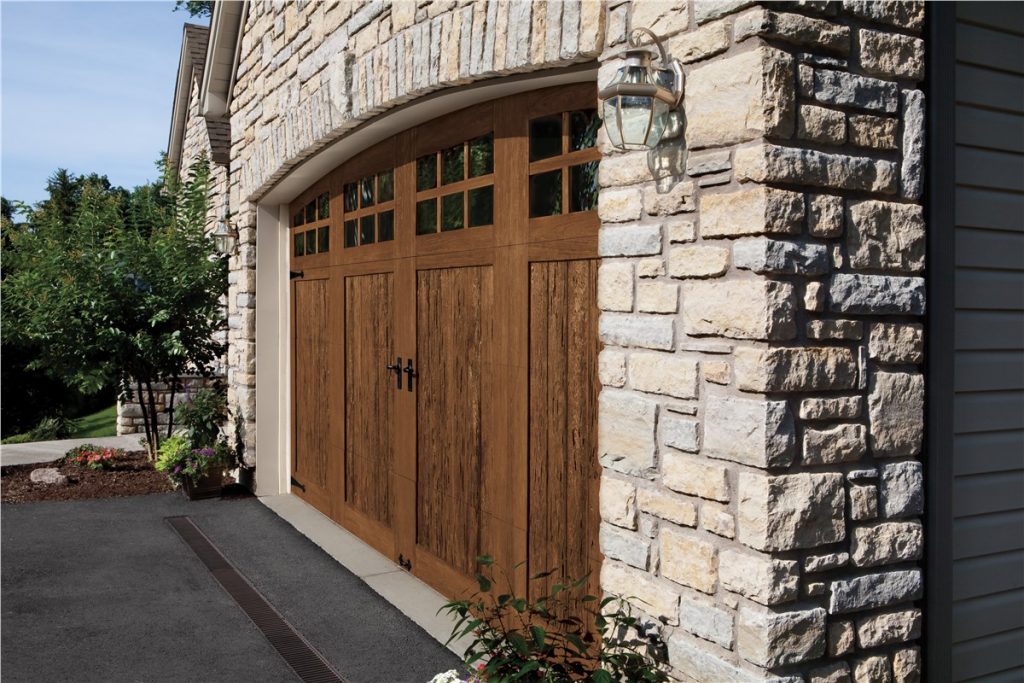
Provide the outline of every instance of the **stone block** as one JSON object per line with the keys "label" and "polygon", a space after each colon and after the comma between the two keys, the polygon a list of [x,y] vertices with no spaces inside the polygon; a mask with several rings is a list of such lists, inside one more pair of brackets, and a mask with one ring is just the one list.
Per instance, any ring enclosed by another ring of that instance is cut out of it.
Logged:
{"label": "stone block", "polygon": [[665,261],[660,258],[649,258],[638,261],[636,264],[637,277],[648,279],[660,277],[666,274]]}
{"label": "stone block", "polygon": [[898,188],[898,170],[894,162],[800,148],[786,147],[770,144],[759,144],[738,149],[734,155],[734,173],[741,182],[747,180],[759,183],[773,183],[792,184],[894,195]]}
{"label": "stone block", "polygon": [[661,36],[672,35],[688,28],[689,22],[688,3],[683,0],[647,0],[631,5],[631,17],[630,26],[635,27],[641,26],[646,27]]}
{"label": "stone block", "polygon": [[860,416],[862,409],[862,398],[858,395],[832,398],[808,398],[801,400],[799,411],[800,419],[807,420],[853,419]]}
{"label": "stone block", "polygon": [[829,256],[825,245],[759,237],[735,241],[733,248],[733,260],[737,268],[751,271],[761,274],[784,274],[817,275],[826,273],[829,268]]}
{"label": "stone block", "polygon": [[599,163],[598,176],[598,181],[601,188],[605,188],[636,184],[644,182],[650,179],[651,173],[648,163],[648,156],[646,152],[633,152],[619,155],[604,155]]}
{"label": "stone block", "polygon": [[781,340],[794,339],[796,332],[794,320],[795,307],[793,286],[786,282],[759,280],[734,280],[717,282],[688,281],[683,284],[683,324],[685,333],[695,336],[718,336],[736,339]]}
{"label": "stone block", "polygon": [[835,312],[883,315],[890,314],[923,315],[925,311],[925,283],[923,278],[877,275],[836,273],[832,276],[829,286],[830,310]]}
{"label": "stone block", "polygon": [[655,419],[657,406],[654,402],[622,390],[604,389],[599,398],[599,443],[600,461],[605,467],[627,474],[644,477],[653,469],[656,449],[655,434]]}
{"label": "stone block", "polygon": [[[669,638],[668,647],[668,657],[670,665],[677,671],[683,671],[695,681],[741,683],[766,683],[764,677],[741,668],[719,657],[708,649],[687,640],[685,634],[678,632]],[[697,5],[704,1],[713,4],[711,0],[697,0]],[[770,681],[781,681],[773,677]],[[787,683],[792,683],[792,679],[786,679]]]}
{"label": "stone block", "polygon": [[892,656],[892,663],[893,679],[894,683],[919,683],[922,678],[922,661],[920,648],[916,647],[912,647],[895,651]]}
{"label": "stone block", "polygon": [[851,683],[850,672],[848,664],[844,661],[838,661],[811,670],[808,674],[808,683]]}
{"label": "stone block", "polygon": [[923,270],[925,259],[925,229],[922,206],[870,200],[849,202],[847,209],[847,249],[852,267],[856,269],[881,270],[893,270],[903,272],[917,272]]}
{"label": "stone block", "polygon": [[662,245],[661,224],[632,224],[624,226],[602,226],[598,235],[598,254],[605,257],[628,256],[645,256],[661,254]]}
{"label": "stone block", "polygon": [[922,464],[916,461],[906,461],[881,465],[881,474],[879,482],[879,492],[882,511],[885,517],[894,518],[919,515],[923,513],[924,505],[924,484]]}
{"label": "stone block", "polygon": [[808,228],[811,235],[824,238],[837,237],[842,234],[844,223],[843,198],[836,195],[814,194],[809,196],[808,203]]}
{"label": "stone block", "polygon": [[900,611],[878,614],[857,620],[857,638],[859,647],[865,649],[914,640],[921,636],[922,618],[921,609],[909,609]]}
{"label": "stone block", "polygon": [[903,364],[920,364],[924,361],[923,346],[923,325],[915,323],[876,323],[871,326],[869,341],[869,349],[870,357],[882,363]]}
{"label": "stone block", "polygon": [[863,336],[863,323],[858,320],[834,319],[812,320],[807,322],[806,333],[808,339],[819,340],[860,340]]}
{"label": "stone block", "polygon": [[683,597],[680,602],[680,624],[683,629],[702,639],[710,641],[731,650],[734,640],[733,613],[698,599]]}
{"label": "stone block", "polygon": [[687,155],[686,166],[686,174],[692,176],[699,176],[727,171],[732,168],[731,159],[731,153],[728,149],[723,151],[712,151]]}
{"label": "stone block", "polygon": [[697,523],[697,509],[693,502],[675,494],[663,492],[655,489],[642,488],[638,489],[638,506],[644,512],[664,520],[687,527],[695,527]]}
{"label": "stone block", "polygon": [[710,504],[704,504],[701,509],[701,528],[713,534],[730,539],[735,537],[735,518],[725,510],[721,508],[715,507]]}
{"label": "stone block", "polygon": [[754,398],[748,399],[710,394],[706,400],[703,453],[707,456],[763,468],[788,466],[794,461],[796,441],[793,418],[785,401],[773,401]]}
{"label": "stone block", "polygon": [[814,429],[808,428],[804,430],[803,449],[803,461],[805,465],[815,465],[836,464],[846,462],[854,462],[864,457],[867,452],[866,430],[863,425],[855,424],[843,424],[824,429]]}
{"label": "stone block", "polygon": [[675,582],[708,594],[713,594],[717,585],[718,565],[717,549],[711,544],[668,527],[664,527],[659,532],[661,575]]}
{"label": "stone block", "polygon": [[644,314],[634,315],[619,313],[603,313],[600,319],[599,326],[601,340],[607,344],[619,346],[646,348],[658,350],[671,350],[675,344],[674,321],[671,317]]}
{"label": "stone block", "polygon": [[925,109],[924,94],[919,90],[906,90],[902,92],[903,115],[902,121],[903,125],[902,144],[903,157],[901,167],[901,179],[900,194],[904,199],[919,200],[923,192],[925,171],[924,166],[924,145]]}
{"label": "stone block", "polygon": [[725,22],[716,22],[692,31],[680,33],[665,41],[666,48],[671,55],[686,64],[706,59],[727,50],[730,44],[728,27]]}
{"label": "stone block", "polygon": [[832,582],[829,610],[830,614],[839,614],[869,609],[879,608],[919,599],[922,595],[922,577],[919,569],[878,572]]}
{"label": "stone block", "polygon": [[890,82],[846,72],[826,69],[814,69],[814,97],[820,102],[834,106],[851,107],[888,113],[894,113],[898,110],[899,96],[897,84]]}
{"label": "stone block", "polygon": [[643,353],[633,353],[628,360],[629,381],[634,390],[671,396],[678,398],[696,398],[698,383],[698,365],[696,360],[669,354]]}
{"label": "stone block", "polygon": [[883,522],[866,526],[854,527],[851,543],[851,559],[855,566],[864,567],[920,560],[923,553],[923,533],[921,523],[917,520],[902,522]]}
{"label": "stone block", "polygon": [[875,655],[871,656],[853,659],[854,675],[854,681],[869,681],[872,683],[891,683],[892,680],[889,660],[886,655]]}
{"label": "stone block", "polygon": [[599,378],[602,386],[620,387],[624,386],[626,377],[626,354],[621,351],[615,349],[605,348],[599,353],[598,368]]}
{"label": "stone block", "polygon": [[598,271],[598,279],[597,292],[598,306],[603,310],[608,311],[631,312],[633,308],[634,294],[634,287],[633,264],[629,262],[616,261],[602,263]]}
{"label": "stone block", "polygon": [[770,609],[741,606],[738,611],[736,649],[741,657],[761,667],[770,668],[798,663],[819,658],[824,655],[826,644],[826,611],[821,608],[787,611],[775,611]]}
{"label": "stone block", "polygon": [[860,64],[864,72],[886,78],[896,78],[920,81],[924,79],[925,68],[924,43],[922,39],[891,32],[866,29],[859,29]]}
{"label": "stone block", "polygon": [[774,605],[794,600],[798,598],[800,579],[797,561],[773,559],[767,556],[723,550],[720,557],[720,580],[723,588],[741,595],[763,605]]}
{"label": "stone block", "polygon": [[740,390],[765,393],[773,392],[824,391],[855,388],[857,381],[857,363],[851,350],[844,347],[738,347],[734,353],[734,371],[737,385]]}
{"label": "stone block", "polygon": [[799,138],[825,144],[840,145],[846,141],[847,133],[846,115],[841,111],[815,105],[801,105],[798,110],[797,129],[797,134]]}
{"label": "stone block", "polygon": [[815,573],[829,571],[843,567],[847,565],[849,561],[849,554],[845,552],[836,552],[817,555],[809,555],[804,558],[804,573]]}
{"label": "stone block", "polygon": [[855,631],[853,623],[850,621],[841,620],[829,622],[827,637],[827,654],[831,657],[836,657],[845,655],[854,651],[855,647]]}
{"label": "stone block", "polygon": [[924,433],[924,407],[925,391],[923,374],[874,371],[871,376],[868,403],[871,448],[874,455],[882,458],[916,455],[920,452]]}
{"label": "stone block", "polygon": [[686,182],[677,182],[666,190],[654,185],[649,185],[644,188],[643,193],[644,210],[649,216],[669,216],[683,212],[690,212],[696,210],[693,202],[694,192],[693,182]]}
{"label": "stone block", "polygon": [[806,283],[804,288],[803,303],[806,310],[813,312],[820,312],[824,311],[826,302],[826,290],[822,283],[815,281]]}
{"label": "stone block", "polygon": [[926,3],[922,0],[909,0],[902,2],[877,2],[873,0],[843,0],[843,11],[854,16],[874,22],[909,29],[915,31],[922,31],[924,24]]}
{"label": "stone block", "polygon": [[721,385],[728,385],[731,380],[731,365],[725,361],[702,361],[703,374],[705,381]]}
{"label": "stone block", "polygon": [[727,468],[700,458],[692,457],[669,453],[665,455],[662,467],[663,483],[672,490],[708,499],[727,503],[730,499],[730,492]]}
{"label": "stone block", "polygon": [[863,521],[875,519],[878,515],[878,488],[873,484],[866,485],[850,485],[848,492],[850,504],[850,518],[855,521]]}
{"label": "stone block", "polygon": [[620,597],[629,597],[631,602],[654,617],[664,619],[666,623],[673,625],[678,624],[678,608],[680,596],[678,591],[665,582],[657,580],[649,574],[614,561],[605,561],[602,565],[600,578],[602,589],[612,595]]}
{"label": "stone block", "polygon": [[897,118],[876,116],[865,114],[861,115],[850,115],[848,123],[848,133],[850,142],[855,145],[868,148],[888,150],[896,149],[898,145],[897,135],[899,122]]}
{"label": "stone block", "polygon": [[606,473],[602,475],[600,486],[599,505],[601,519],[607,522],[623,528],[636,530],[637,526],[637,492],[636,487],[632,482],[610,476]]}
{"label": "stone block", "polygon": [[636,289],[636,304],[638,312],[649,313],[676,313],[678,309],[678,288],[676,284],[660,282],[639,282]]}
{"label": "stone block", "polygon": [[687,123],[687,145],[693,149],[728,145],[764,137],[790,137],[794,129],[795,101],[794,62],[791,56],[777,49],[763,46],[748,52],[715,61],[692,70],[687,78],[684,104]]}
{"label": "stone block", "polygon": [[602,221],[612,223],[633,221],[639,219],[642,213],[642,192],[637,188],[627,188],[623,189],[608,189],[599,193],[598,204],[598,215]]}
{"label": "stone block", "polygon": [[754,0],[693,0],[693,13],[696,24],[700,25],[715,19],[731,14],[751,5],[754,4]]}
{"label": "stone block", "polygon": [[669,253],[668,264],[668,274],[674,278],[705,278],[718,277],[726,273],[729,267],[730,254],[727,248],[714,246],[694,245],[686,245],[672,248]]}
{"label": "stone block", "polygon": [[848,27],[830,21],[808,17],[798,14],[771,11],[763,8],[757,8],[744,13],[737,17],[734,22],[735,40],[739,42],[755,36],[770,39],[780,40],[794,44],[816,48],[847,55],[850,50],[850,31]]}
{"label": "stone block", "polygon": [[845,522],[845,494],[842,475],[835,473],[805,473],[777,476],[769,476],[743,472],[739,474],[738,539],[743,543],[758,550],[776,551],[815,547],[844,540],[846,535]]}
{"label": "stone block", "polygon": [[669,219],[666,224],[670,243],[686,243],[696,241],[696,225],[692,220],[686,219]]}
{"label": "stone block", "polygon": [[633,567],[647,571],[650,558],[650,542],[642,536],[629,531],[625,531],[613,526],[601,524],[599,535],[600,550],[605,557],[623,562]]}
{"label": "stone block", "polygon": [[706,194],[702,196],[700,204],[701,220],[701,234],[703,238],[730,237],[764,234],[795,234],[800,232],[805,214],[803,197],[801,193],[760,186],[749,189],[724,193]]}
{"label": "stone block", "polygon": [[664,413],[659,423],[662,442],[669,447],[688,452],[698,452],[700,447],[699,421],[683,417],[670,413]]}

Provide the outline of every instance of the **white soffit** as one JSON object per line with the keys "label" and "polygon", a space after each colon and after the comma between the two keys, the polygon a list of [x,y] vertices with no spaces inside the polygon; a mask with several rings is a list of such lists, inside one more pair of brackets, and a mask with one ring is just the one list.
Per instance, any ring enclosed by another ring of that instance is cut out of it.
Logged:
{"label": "white soffit", "polygon": [[241,22],[247,2],[236,0],[223,0],[215,3],[210,24],[210,36],[207,49],[206,63],[201,90],[201,101],[200,106],[202,115],[209,119],[222,119],[228,116],[230,103],[233,77],[241,33]]}
{"label": "white soffit", "polygon": [[348,133],[342,138],[292,170],[263,196],[256,201],[261,204],[287,204],[312,184],[358,153],[391,136],[417,125],[481,102],[543,88],[582,82],[597,82],[597,68],[592,63],[579,67],[537,72],[453,87],[421,98],[376,117]]}

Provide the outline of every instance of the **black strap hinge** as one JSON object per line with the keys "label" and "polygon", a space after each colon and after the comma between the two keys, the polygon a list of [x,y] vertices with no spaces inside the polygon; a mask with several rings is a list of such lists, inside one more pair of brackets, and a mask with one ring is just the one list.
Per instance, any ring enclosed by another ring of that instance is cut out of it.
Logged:
{"label": "black strap hinge", "polygon": [[306,491],[306,487],[293,477],[290,478],[291,485],[292,485],[300,489],[304,492]]}
{"label": "black strap hinge", "polygon": [[290,271],[290,279],[304,278],[304,271]]}

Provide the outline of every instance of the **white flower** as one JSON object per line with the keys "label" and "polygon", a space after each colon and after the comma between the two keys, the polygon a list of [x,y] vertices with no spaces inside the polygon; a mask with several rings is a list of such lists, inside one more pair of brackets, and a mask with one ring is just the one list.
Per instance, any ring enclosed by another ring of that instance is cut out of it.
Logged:
{"label": "white flower", "polygon": [[463,683],[463,679],[461,679],[457,670],[449,670],[449,671],[435,675],[428,683]]}

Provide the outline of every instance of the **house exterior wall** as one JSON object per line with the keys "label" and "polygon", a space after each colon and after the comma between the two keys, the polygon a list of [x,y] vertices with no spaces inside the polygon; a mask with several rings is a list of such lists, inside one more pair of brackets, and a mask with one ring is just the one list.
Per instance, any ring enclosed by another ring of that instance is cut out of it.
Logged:
{"label": "house exterior wall", "polygon": [[916,681],[920,676],[921,599],[923,375],[921,318],[924,314],[923,129],[923,3],[799,2],[765,4],[700,0],[609,2],[371,2],[251,3],[244,28],[231,117],[231,202],[240,231],[240,251],[232,259],[229,304],[229,402],[243,419],[246,460],[255,462],[255,216],[258,199],[283,176],[365,120],[435,90],[482,79],[600,59],[602,85],[613,75],[628,27],[649,26],[686,65],[686,143],[665,143],[654,153],[617,153],[603,144],[599,292],[602,340],[600,413],[602,587],[627,597],[658,633],[676,680]]}

